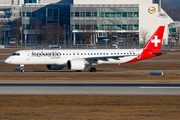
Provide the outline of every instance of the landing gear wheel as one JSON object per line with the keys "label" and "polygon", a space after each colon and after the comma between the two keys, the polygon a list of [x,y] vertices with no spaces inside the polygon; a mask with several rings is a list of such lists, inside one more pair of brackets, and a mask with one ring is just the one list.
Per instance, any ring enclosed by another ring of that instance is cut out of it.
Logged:
{"label": "landing gear wheel", "polygon": [[21,67],[21,72],[24,73],[26,71],[22,68]]}
{"label": "landing gear wheel", "polygon": [[90,68],[89,71],[92,72],[96,72],[96,68]]}

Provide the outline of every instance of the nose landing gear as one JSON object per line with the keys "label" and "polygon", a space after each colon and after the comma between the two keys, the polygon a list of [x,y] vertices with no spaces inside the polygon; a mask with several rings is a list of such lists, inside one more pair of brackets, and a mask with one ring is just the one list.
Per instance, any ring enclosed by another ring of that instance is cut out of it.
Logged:
{"label": "nose landing gear", "polygon": [[21,73],[25,72],[24,67],[24,65],[19,65],[20,67],[20,72],[23,72]]}
{"label": "nose landing gear", "polygon": [[20,70],[22,73],[25,72],[24,68],[21,68]]}

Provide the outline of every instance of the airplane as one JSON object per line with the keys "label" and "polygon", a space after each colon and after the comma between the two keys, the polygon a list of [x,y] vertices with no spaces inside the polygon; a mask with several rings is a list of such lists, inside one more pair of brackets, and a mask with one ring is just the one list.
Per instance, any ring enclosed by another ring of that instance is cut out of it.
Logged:
{"label": "airplane", "polygon": [[158,56],[164,54],[161,50],[162,42],[165,26],[159,26],[157,29],[142,49],[64,49],[36,50],[20,50],[11,54],[8,58],[6,58],[4,62],[8,64],[16,64],[20,66],[21,73],[22,72],[24,72],[24,65],[46,65],[47,69],[50,70],[61,70],[65,67],[66,67],[70,70],[72,70],[78,72],[82,71],[86,67],[88,67],[90,72],[95,72],[97,68],[93,67],[94,65],[103,64],[123,64],[135,62],[147,59]]}

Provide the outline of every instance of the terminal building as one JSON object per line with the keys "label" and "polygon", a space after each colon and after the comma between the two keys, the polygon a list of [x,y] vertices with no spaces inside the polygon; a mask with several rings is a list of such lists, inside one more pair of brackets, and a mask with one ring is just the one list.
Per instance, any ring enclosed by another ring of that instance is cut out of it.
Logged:
{"label": "terminal building", "polygon": [[168,25],[169,31],[169,36],[168,43],[171,45],[178,45],[180,42],[180,22],[178,21],[174,21],[176,22],[171,23]]}
{"label": "terminal building", "polygon": [[[54,23],[58,24],[66,32],[62,32],[65,34],[61,41],[65,44],[70,44],[72,45],[79,44],[82,39],[79,35],[85,28],[86,32],[89,28],[93,33],[90,42],[94,44],[99,40],[103,39],[108,38],[108,34],[111,32],[122,42],[127,43],[123,45],[129,44],[136,45],[144,44],[150,35],[151,36],[158,26],[162,25],[166,27],[164,35],[164,44],[168,44],[168,24],[174,22],[166,13],[161,7],[161,1],[159,0],[110,0],[99,1],[95,0],[1,0],[0,7],[0,24],[2,32],[0,44],[4,45],[8,45],[11,38],[11,31],[12,25],[15,20],[20,20],[22,24],[20,28],[21,34],[22,44],[34,44],[34,37],[35,31],[33,27],[33,24],[35,20],[41,21],[43,25],[46,25]],[[147,38],[145,41],[141,35],[146,31]],[[132,39],[130,40],[126,38],[129,34]]]}

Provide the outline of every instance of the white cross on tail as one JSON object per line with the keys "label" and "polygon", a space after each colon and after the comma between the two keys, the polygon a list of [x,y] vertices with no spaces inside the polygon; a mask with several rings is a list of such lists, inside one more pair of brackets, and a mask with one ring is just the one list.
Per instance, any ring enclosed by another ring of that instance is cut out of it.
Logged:
{"label": "white cross on tail", "polygon": [[157,44],[161,42],[160,39],[158,39],[158,36],[154,36],[156,37],[150,41],[155,44],[153,45],[156,47],[159,45]]}

